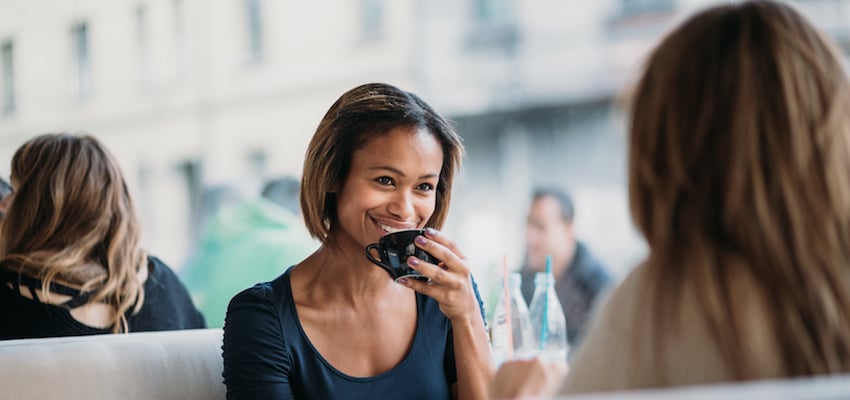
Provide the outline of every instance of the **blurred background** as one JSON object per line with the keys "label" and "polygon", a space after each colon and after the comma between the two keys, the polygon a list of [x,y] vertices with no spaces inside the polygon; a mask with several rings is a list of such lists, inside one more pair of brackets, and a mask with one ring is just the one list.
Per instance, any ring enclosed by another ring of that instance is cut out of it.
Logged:
{"label": "blurred background", "polygon": [[[24,140],[44,132],[83,131],[99,137],[116,155],[127,178],[143,221],[145,247],[179,271],[189,262],[211,213],[229,196],[256,197],[265,183],[278,177],[300,177],[305,149],[321,117],[340,94],[361,83],[382,80],[418,94],[454,122],[469,152],[455,187],[452,209],[445,230],[461,245],[484,289],[493,283],[488,271],[499,271],[505,256],[510,270],[522,263],[526,215],[533,187],[542,184],[568,187],[576,204],[575,234],[620,278],[647,252],[628,215],[626,182],[626,126],[622,96],[636,77],[644,55],[666,30],[694,10],[713,3],[705,0],[325,0],[0,0],[0,174],[8,177],[10,156]],[[850,5],[844,0],[791,1],[844,48],[850,47]]]}

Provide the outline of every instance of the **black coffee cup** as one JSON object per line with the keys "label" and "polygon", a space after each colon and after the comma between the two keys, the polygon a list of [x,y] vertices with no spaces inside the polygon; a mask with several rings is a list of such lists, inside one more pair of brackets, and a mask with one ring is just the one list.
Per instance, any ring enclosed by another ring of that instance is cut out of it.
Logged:
{"label": "black coffee cup", "polygon": [[[427,282],[429,279],[413,269],[406,263],[408,256],[414,256],[423,261],[435,264],[440,262],[438,259],[417,246],[414,241],[417,236],[424,235],[424,229],[415,229],[394,232],[386,235],[380,238],[378,243],[374,243],[367,246],[365,250],[367,258],[380,267],[388,272],[392,279],[397,280],[401,278],[409,278],[421,280]],[[371,251],[376,250],[380,259],[375,258]]]}

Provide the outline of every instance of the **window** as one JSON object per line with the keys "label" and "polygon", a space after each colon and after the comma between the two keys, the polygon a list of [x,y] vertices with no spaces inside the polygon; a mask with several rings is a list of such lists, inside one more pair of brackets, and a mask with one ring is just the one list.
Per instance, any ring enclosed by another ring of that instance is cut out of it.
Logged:
{"label": "window", "polygon": [[514,0],[473,0],[472,16],[473,22],[470,27],[470,34],[467,45],[471,50],[482,51],[496,51],[508,54],[513,52],[518,43],[518,31]]}
{"label": "window", "polygon": [[185,76],[188,68],[188,48],[185,24],[185,2],[182,0],[173,0],[173,40],[175,52],[175,70],[178,77]]}
{"label": "window", "polygon": [[644,14],[672,11],[675,5],[675,0],[621,0],[622,10],[622,14],[627,15]]}
{"label": "window", "polygon": [[147,12],[147,7],[143,4],[139,4],[136,9],[135,15],[136,27],[136,42],[139,60],[138,64],[140,84],[146,87],[150,82],[151,77],[150,64],[149,38]]}
{"label": "window", "polygon": [[10,113],[14,111],[15,107],[14,67],[14,49],[12,41],[5,41],[0,48],[0,62],[2,62],[2,111],[5,113]]}
{"label": "window", "polygon": [[244,0],[245,4],[247,21],[247,29],[248,49],[249,57],[251,62],[258,62],[262,60],[264,51],[262,15],[262,0]]}
{"label": "window", "polygon": [[474,0],[474,15],[477,23],[484,25],[500,25],[507,24],[512,22],[512,9],[511,0]]}
{"label": "window", "polygon": [[73,64],[76,69],[75,73],[75,87],[78,100],[85,100],[91,95],[92,87],[92,80],[90,54],[88,32],[88,26],[84,21],[73,26],[71,31],[73,51]]}
{"label": "window", "polygon": [[384,9],[383,0],[360,0],[360,35],[363,42],[371,42],[380,41],[383,35]]}
{"label": "window", "polygon": [[188,160],[179,164],[176,169],[184,184],[186,196],[189,216],[189,232],[193,242],[200,231],[202,220],[202,204],[201,167],[198,161],[192,160]]}
{"label": "window", "polygon": [[261,178],[265,176],[267,168],[267,156],[265,152],[261,150],[254,150],[249,153],[247,157],[247,162],[251,172],[253,176]]}

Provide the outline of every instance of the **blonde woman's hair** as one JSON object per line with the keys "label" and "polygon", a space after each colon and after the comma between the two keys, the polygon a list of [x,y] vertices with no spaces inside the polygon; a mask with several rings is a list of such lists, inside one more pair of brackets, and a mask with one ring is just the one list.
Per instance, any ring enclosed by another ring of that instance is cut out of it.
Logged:
{"label": "blonde woman's hair", "polygon": [[443,162],[436,191],[436,203],[434,212],[425,226],[440,229],[448,213],[454,176],[460,167],[464,151],[461,139],[449,123],[417,95],[384,83],[371,83],[356,87],[346,92],[331,106],[321,121],[308,147],[304,162],[301,185],[300,202],[306,225],[312,236],[325,244],[333,244],[330,233],[336,223],[336,200],[334,191],[342,186],[349,172],[354,152],[361,148],[374,138],[387,133],[396,127],[409,127],[424,128],[438,140],[443,150]]}
{"label": "blonde woman's hair", "polygon": [[12,160],[11,174],[15,192],[2,228],[1,265],[6,269],[31,276],[42,280],[42,293],[47,293],[53,281],[77,286],[84,292],[92,292],[89,303],[106,303],[113,309],[110,325],[113,332],[128,332],[126,315],[141,308],[144,292],[138,277],[139,268],[146,267],[146,255],[139,245],[139,225],[123,176],[113,156],[94,137],[66,134],[45,134],[29,140],[16,151]]}
{"label": "blonde woman's hair", "polygon": [[648,242],[650,253],[647,263],[655,306],[662,310],[654,324],[661,338],[685,282],[696,288],[694,295],[727,364],[741,380],[758,375],[741,349],[741,339],[748,335],[731,289],[734,277],[746,275],[753,284],[752,295],[766,299],[768,327],[780,347],[782,366],[788,376],[850,372],[850,117],[850,88],[839,57],[828,42],[794,8],[774,2],[760,1],[714,7],[695,15],[668,35],[652,53],[633,95],[630,126],[629,175],[630,205],[634,221]]}

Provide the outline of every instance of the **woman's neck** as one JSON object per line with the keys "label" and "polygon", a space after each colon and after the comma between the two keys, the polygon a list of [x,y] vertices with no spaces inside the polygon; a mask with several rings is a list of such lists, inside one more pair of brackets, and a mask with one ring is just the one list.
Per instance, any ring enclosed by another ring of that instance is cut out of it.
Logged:
{"label": "woman's neck", "polygon": [[365,256],[365,250],[354,245],[337,242],[338,246],[324,244],[318,250],[296,266],[292,273],[304,283],[303,287],[312,293],[326,297],[330,296],[351,302],[359,301],[380,294],[383,290],[397,286],[383,269],[371,263]]}

